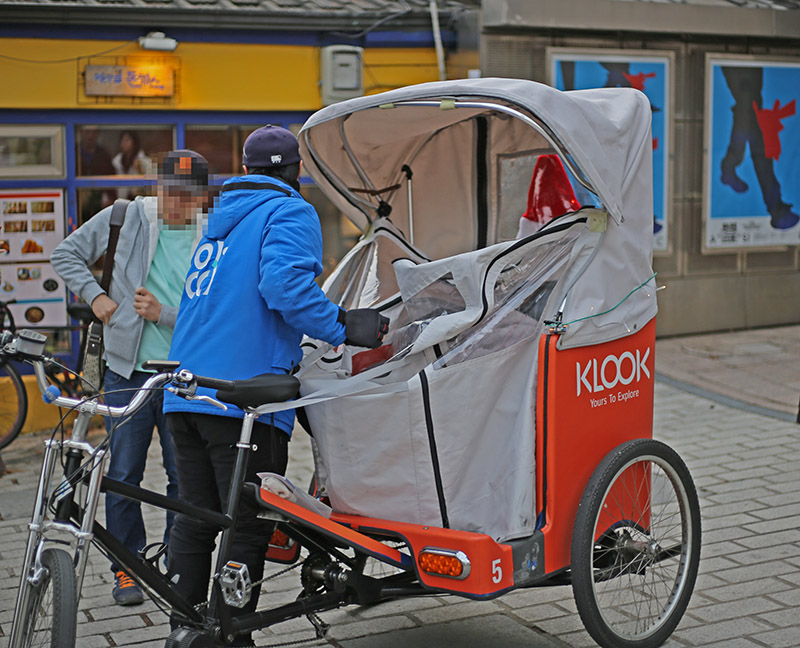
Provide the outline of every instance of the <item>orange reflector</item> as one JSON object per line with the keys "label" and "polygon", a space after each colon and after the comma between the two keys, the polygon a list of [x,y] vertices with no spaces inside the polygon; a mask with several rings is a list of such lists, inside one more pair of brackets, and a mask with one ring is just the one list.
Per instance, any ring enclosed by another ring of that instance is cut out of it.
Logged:
{"label": "orange reflector", "polygon": [[294,545],[294,540],[288,537],[285,533],[278,529],[275,529],[270,539],[269,546],[277,548],[286,549],[290,548]]}
{"label": "orange reflector", "polygon": [[419,565],[422,570],[428,573],[458,579],[464,579],[469,575],[470,569],[470,562],[466,555],[462,552],[428,547],[422,550],[418,559]]}

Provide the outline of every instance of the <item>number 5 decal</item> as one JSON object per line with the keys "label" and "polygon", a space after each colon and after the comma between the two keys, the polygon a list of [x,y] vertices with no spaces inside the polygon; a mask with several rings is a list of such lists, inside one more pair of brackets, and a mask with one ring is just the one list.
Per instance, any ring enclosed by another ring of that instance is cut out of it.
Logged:
{"label": "number 5 decal", "polygon": [[496,584],[500,583],[503,577],[502,572],[501,564],[501,559],[497,559],[492,562],[492,581]]}

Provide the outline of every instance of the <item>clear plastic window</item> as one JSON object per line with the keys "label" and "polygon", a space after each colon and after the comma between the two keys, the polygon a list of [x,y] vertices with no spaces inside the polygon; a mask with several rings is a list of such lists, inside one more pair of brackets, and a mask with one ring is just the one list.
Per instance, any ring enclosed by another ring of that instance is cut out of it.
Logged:
{"label": "clear plastic window", "polygon": [[532,256],[507,265],[503,270],[494,287],[494,308],[480,322],[459,334],[451,341],[450,350],[434,363],[435,368],[451,365],[490,354],[541,333],[543,326],[542,319],[556,283],[569,257],[576,235],[567,235],[551,245],[538,247]]}
{"label": "clear plastic window", "polygon": [[410,252],[389,236],[378,234],[374,239],[359,250],[347,261],[346,265],[338,269],[337,274],[326,288],[328,297],[343,308],[347,309],[372,307],[396,295],[399,291],[392,263],[396,259],[408,257]]}

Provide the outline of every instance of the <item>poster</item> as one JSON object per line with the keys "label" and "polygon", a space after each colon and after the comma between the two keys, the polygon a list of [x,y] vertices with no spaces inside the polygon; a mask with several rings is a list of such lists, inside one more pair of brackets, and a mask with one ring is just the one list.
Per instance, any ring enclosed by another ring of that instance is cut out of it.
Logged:
{"label": "poster", "polygon": [[35,189],[33,190],[0,190],[0,263],[17,262],[47,261],[55,247],[64,239],[64,210],[63,189]]}
{"label": "poster", "polygon": [[66,293],[64,283],[48,262],[32,263],[0,263],[0,297],[4,302],[13,299],[17,302],[9,306],[17,328],[34,327],[61,326],[67,325],[66,303]]}
{"label": "poster", "polygon": [[707,61],[707,99],[704,217],[704,245],[708,249],[774,246],[800,244],[800,117],[796,102],[800,94],[800,64],[708,56]]}
{"label": "poster", "polygon": [[653,169],[653,211],[654,251],[667,251],[669,247],[669,180],[668,167],[670,139],[670,55],[640,54],[628,51],[613,54],[581,51],[564,51],[553,48],[549,50],[550,84],[561,90],[576,90],[605,87],[633,87],[643,92],[650,102],[652,113]]}

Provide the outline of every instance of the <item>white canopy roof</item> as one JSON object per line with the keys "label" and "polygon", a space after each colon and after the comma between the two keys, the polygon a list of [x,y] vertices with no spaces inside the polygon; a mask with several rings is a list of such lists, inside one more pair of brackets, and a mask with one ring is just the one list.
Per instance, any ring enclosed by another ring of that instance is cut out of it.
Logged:
{"label": "white canopy roof", "polygon": [[[622,337],[644,325],[657,312],[651,265],[653,222],[652,197],[652,150],[649,101],[637,90],[615,88],[564,92],[527,80],[488,78],[422,84],[334,104],[313,114],[300,131],[300,144],[306,170],[345,214],[364,231],[379,214],[387,215],[426,256],[437,259],[485,247],[504,240],[503,214],[510,212],[504,203],[503,168],[522,154],[558,153],[564,163],[594,192],[610,216],[607,231],[595,250],[580,249],[561,285],[566,299],[561,320],[571,324],[561,338],[561,346],[580,346]],[[409,171],[414,192],[407,191]]]}

